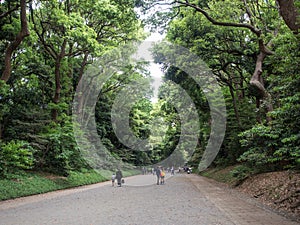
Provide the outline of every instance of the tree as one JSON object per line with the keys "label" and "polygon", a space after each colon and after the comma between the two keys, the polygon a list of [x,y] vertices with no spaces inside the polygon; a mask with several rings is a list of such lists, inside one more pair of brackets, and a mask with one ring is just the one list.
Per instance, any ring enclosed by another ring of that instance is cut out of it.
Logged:
{"label": "tree", "polygon": [[[20,0],[20,6],[16,5],[11,8],[10,3],[7,3],[8,8],[6,12],[1,12],[0,19],[1,19],[11,14],[20,7],[20,20],[19,18],[20,24],[20,29],[19,33],[15,36],[15,39],[10,42],[7,47],[5,53],[4,65],[4,69],[2,73],[1,80],[4,80],[6,83],[10,77],[12,69],[11,60],[12,60],[12,56],[14,52],[19,46],[24,39],[26,37],[30,35],[27,20],[26,6],[27,4],[26,0]],[[2,3],[1,1],[1,5],[7,4],[5,3],[7,2]]]}
{"label": "tree", "polygon": [[[11,75],[12,69],[12,57],[14,53],[18,48],[24,39],[26,37],[30,35],[27,20],[26,6],[27,4],[26,0],[20,0],[20,4],[14,1],[10,2],[5,1],[0,3],[1,5],[0,17],[1,23],[1,29],[6,36],[2,37],[5,41],[5,50],[3,64],[3,70],[1,67],[1,76],[0,80],[5,81],[0,83],[0,87],[6,90],[6,88],[4,85],[9,79]],[[12,26],[5,26],[7,25],[6,21],[2,23],[2,21],[7,20],[8,16],[11,23],[12,22],[20,27],[20,29],[17,33]],[[0,115],[0,139],[2,139],[3,124],[2,123],[3,115]],[[16,11],[20,8],[19,19],[16,19],[17,15]],[[8,93],[2,93],[6,95]]]}
{"label": "tree", "polygon": [[[246,38],[255,38],[256,43],[256,48],[258,52],[253,69],[252,75],[249,83],[253,94],[256,98],[256,104],[258,109],[261,105],[261,101],[263,101],[268,113],[273,110],[271,102],[271,97],[265,87],[263,76],[263,63],[266,57],[273,54],[273,53],[270,49],[272,45],[272,39],[276,36],[277,32],[280,27],[280,21],[278,17],[278,10],[275,1],[244,1],[224,1],[220,2],[208,1],[203,2],[197,1],[176,1],[164,3],[161,1],[143,1],[147,8],[159,4],[169,4],[174,5],[173,9],[177,12],[176,15],[180,14],[181,8],[191,8],[205,17],[209,22],[215,26],[232,28],[232,30],[237,29],[251,31],[246,36]],[[265,118],[270,122],[270,116]],[[226,14],[224,14],[224,7],[226,7]],[[262,122],[259,117],[257,121]]]}
{"label": "tree", "polygon": [[[224,90],[225,96],[231,95],[232,103],[228,105],[229,122],[223,148],[220,155],[227,157],[230,151],[233,156],[233,162],[247,149],[239,145],[238,132],[254,127],[251,134],[255,133],[256,127],[251,113],[252,107],[248,103],[253,101],[251,96],[256,97],[257,117],[257,122],[267,127],[265,139],[268,142],[269,126],[279,123],[285,127],[286,121],[279,122],[278,117],[272,123],[274,106],[279,97],[275,94],[273,85],[278,85],[272,78],[276,67],[273,57],[283,59],[282,53],[278,54],[278,45],[277,38],[284,37],[285,32],[291,34],[279,16],[279,11],[287,25],[296,35],[297,31],[297,5],[292,1],[278,1],[279,8],[276,1],[256,1],[246,0],[244,1],[175,1],[171,2],[159,1],[144,1],[146,8],[156,5],[164,4],[173,6],[169,12],[152,17],[151,22],[158,24],[167,21],[169,26],[167,36],[169,40],[190,49],[202,57],[218,77],[218,82],[229,90]],[[234,126],[235,121],[231,119],[232,111],[232,105],[239,127]],[[272,155],[278,148],[273,146],[266,151]],[[290,9],[290,20],[287,19],[286,9]],[[254,144],[256,150],[261,149],[259,142]],[[276,130],[271,129],[276,140],[280,139],[275,134]],[[296,153],[291,156],[286,153],[289,159],[295,158]],[[292,40],[293,44],[297,44],[297,36]],[[298,139],[292,138],[284,139],[293,142]],[[283,75],[277,78],[283,81]],[[263,115],[267,120],[262,119]],[[249,86],[248,91],[245,86]],[[263,136],[253,136],[259,138]],[[289,112],[296,116],[297,114]],[[298,58],[294,56],[294,60]]]}
{"label": "tree", "polygon": [[276,55],[271,57],[271,61],[269,65],[272,67],[272,72],[268,80],[273,86],[270,91],[274,97],[274,111],[269,114],[272,119],[271,126],[261,125],[255,125],[250,129],[240,134],[241,142],[248,150],[240,157],[240,161],[245,162],[255,167],[259,166],[260,170],[299,169],[299,155],[300,151],[299,146],[299,104],[299,64],[293,63],[299,60],[299,38],[288,32],[278,35],[274,41]]}
{"label": "tree", "polygon": [[[55,121],[58,115],[58,110],[64,102],[61,102],[61,98],[68,100],[72,95],[73,89],[66,89],[62,90],[62,86],[66,86],[66,83],[72,83],[74,78],[76,87],[85,69],[86,65],[92,62],[94,57],[102,55],[106,51],[122,42],[139,38],[138,33],[140,28],[134,11],[132,1],[128,1],[126,6],[116,1],[109,2],[103,1],[58,1],[41,2],[41,7],[35,11],[32,16],[34,23],[34,29],[44,50],[50,57],[54,66],[54,87],[52,118]],[[68,71],[68,67],[75,63],[78,69],[79,74],[74,75],[72,70]]]}
{"label": "tree", "polygon": [[[1,1],[1,21],[0,47],[4,52],[15,39],[19,27],[27,22],[30,37],[22,40],[13,53],[11,63],[11,71],[9,79],[1,79],[0,105],[0,121],[1,119],[0,135],[5,143],[15,139],[28,141],[32,147],[36,150],[34,155],[37,169],[49,170],[66,174],[70,171],[87,165],[83,163],[73,135],[71,116],[72,100],[77,86],[85,71],[86,67],[108,51],[132,40],[138,40],[142,37],[141,24],[134,9],[135,1],[81,1],[65,0],[67,1],[28,1],[29,7],[25,10],[15,1]],[[1,53],[1,75],[5,68],[5,54]],[[26,20],[20,21],[19,15],[25,16]],[[22,9],[22,14],[17,12]]]}
{"label": "tree", "polygon": [[[95,118],[96,116],[97,129],[102,141],[112,154],[117,156],[117,158],[121,158],[124,162],[131,163],[135,165],[144,165],[150,162],[147,149],[139,145],[139,140],[147,139],[149,135],[150,112],[152,107],[150,101],[151,91],[149,83],[149,77],[145,74],[141,74],[141,65],[136,65],[132,64],[125,67],[119,67],[119,71],[112,76],[104,85],[96,105],[96,109]],[[136,102],[135,101],[140,97],[138,91],[133,88],[145,91],[146,96]],[[116,132],[114,129],[112,120],[120,123],[117,124],[122,125],[122,128],[118,127]],[[137,82],[139,82],[143,80],[142,84]],[[125,101],[129,99],[129,103]]]}

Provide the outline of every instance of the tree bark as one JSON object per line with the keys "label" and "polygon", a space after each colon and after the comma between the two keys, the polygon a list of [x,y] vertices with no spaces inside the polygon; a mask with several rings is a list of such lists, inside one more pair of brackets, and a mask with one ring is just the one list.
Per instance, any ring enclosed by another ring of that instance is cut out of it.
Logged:
{"label": "tree bark", "polygon": [[231,27],[244,28],[248,29],[255,34],[255,35],[260,36],[262,32],[260,31],[262,30],[258,29],[252,25],[250,24],[244,23],[240,23],[224,22],[218,21],[211,17],[206,11],[194,4],[189,2],[188,0],[184,1],[176,0],[178,1],[174,1],[174,3],[178,3],[184,6],[193,8],[194,9],[198,12],[204,15],[208,21],[209,21],[213,24],[218,26]]}
{"label": "tree bark", "polygon": [[[84,71],[86,67],[87,63],[88,65],[88,60],[89,52],[87,52],[89,51],[85,52],[83,60],[81,64],[81,66],[79,72],[79,77],[77,83],[76,81],[76,85],[82,85],[80,86],[81,92],[83,91],[82,87],[83,89],[83,84],[80,82],[84,73]],[[83,106],[84,104],[83,93],[81,93],[79,97],[78,95],[77,111],[79,114],[82,113]]]}
{"label": "tree bark", "polygon": [[[60,101],[61,85],[61,75],[60,70],[61,66],[61,62],[65,55],[65,51],[67,42],[65,39],[64,42],[63,42],[60,54],[57,56],[55,66],[55,93],[53,98],[53,102],[56,106]],[[58,110],[59,109],[56,108],[52,109],[52,119],[53,121],[57,121],[58,114]]]}
{"label": "tree bark", "polygon": [[237,105],[237,100],[236,95],[234,91],[234,88],[232,78],[230,75],[230,73],[226,70],[226,66],[230,64],[228,63],[227,63],[223,66],[222,70],[227,74],[229,78],[228,79],[224,77],[220,74],[219,77],[221,81],[222,81],[228,86],[232,100],[233,105],[234,109],[235,116],[239,127],[240,128],[242,127],[240,119],[240,117]]}
{"label": "tree bark", "polygon": [[[261,40],[260,42],[260,52],[256,60],[255,70],[251,78],[250,83],[250,87],[252,90],[252,92],[256,98],[256,107],[259,108],[260,106],[260,100],[262,100],[265,102],[266,106],[267,113],[273,111],[273,107],[271,101],[271,95],[267,92],[265,88],[264,83],[262,76],[262,71],[263,62],[267,55],[272,54],[262,42]],[[267,122],[271,122],[271,118],[267,115],[266,118]],[[257,122],[261,122],[261,118],[257,118]]]}
{"label": "tree bark", "polygon": [[262,77],[262,68],[263,62],[266,56],[267,55],[263,52],[260,52],[256,60],[255,70],[252,76],[250,81],[250,85],[254,90],[254,94],[257,98],[261,99],[266,95],[266,91],[264,85]]}
{"label": "tree bark", "polygon": [[231,85],[229,88],[232,99],[234,109],[235,117],[236,117],[239,128],[241,128],[242,127],[239,114],[238,110],[237,105],[236,97],[233,89]]}
{"label": "tree bark", "polygon": [[294,1],[295,0],[277,0],[279,7],[279,12],[285,22],[285,23],[289,28],[292,31],[296,34],[298,34],[300,29],[300,10],[295,6]]}
{"label": "tree bark", "polygon": [[8,81],[11,75],[12,66],[11,65],[11,60],[13,53],[18,47],[24,39],[26,37],[30,35],[30,33],[28,27],[26,11],[26,0],[20,0],[20,9],[21,7],[20,13],[21,29],[19,33],[17,35],[14,41],[9,44],[5,52],[4,66],[4,70],[1,77],[1,80],[3,80],[6,82]]}

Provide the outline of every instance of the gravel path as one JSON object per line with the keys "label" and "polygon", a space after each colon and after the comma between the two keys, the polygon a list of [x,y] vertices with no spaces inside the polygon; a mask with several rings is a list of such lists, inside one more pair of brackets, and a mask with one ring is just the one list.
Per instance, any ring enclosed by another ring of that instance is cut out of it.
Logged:
{"label": "gravel path", "polygon": [[156,177],[152,175],[144,175],[126,178],[126,184],[122,187],[111,187],[110,182],[106,182],[79,188],[12,200],[0,202],[0,225],[40,225],[44,224],[75,225],[115,225],[119,224],[130,225],[199,225],[230,225],[234,224],[238,225],[249,224],[256,225],[260,224],[277,225],[294,225],[298,224],[272,212],[263,209],[250,202],[238,197],[232,195],[229,191],[210,182],[205,178],[194,175],[176,175],[166,180],[166,185],[155,185]]}

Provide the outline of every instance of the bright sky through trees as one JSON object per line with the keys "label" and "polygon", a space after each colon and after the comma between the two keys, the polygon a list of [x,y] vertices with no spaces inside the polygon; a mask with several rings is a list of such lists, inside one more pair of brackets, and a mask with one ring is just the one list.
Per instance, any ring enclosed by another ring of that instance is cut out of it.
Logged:
{"label": "bright sky through trees", "polygon": [[159,86],[161,85],[162,81],[163,72],[161,70],[160,65],[153,62],[154,61],[150,51],[150,49],[154,43],[161,41],[164,37],[164,36],[158,33],[151,33],[151,34],[139,47],[137,52],[135,56],[138,60],[138,58],[142,58],[149,62],[150,62],[149,69],[150,74],[153,80],[152,83],[152,87],[154,90],[154,94],[152,100],[154,102],[158,101],[157,100]]}

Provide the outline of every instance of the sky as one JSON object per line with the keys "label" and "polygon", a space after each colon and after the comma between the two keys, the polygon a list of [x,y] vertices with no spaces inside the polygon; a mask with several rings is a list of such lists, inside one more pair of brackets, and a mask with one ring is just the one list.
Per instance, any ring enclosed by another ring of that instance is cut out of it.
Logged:
{"label": "sky", "polygon": [[[159,99],[157,97],[158,95],[158,91],[159,87],[162,83],[162,79],[163,73],[160,68],[160,65],[157,64],[153,62],[151,62],[150,65],[150,72],[153,79],[152,88],[153,86],[154,91],[154,95],[152,99],[153,102],[155,102]],[[146,40],[146,41],[157,42],[155,41],[160,41],[164,38],[161,34],[157,33],[152,33]]]}
{"label": "sky", "polygon": [[[137,54],[139,59],[139,57],[141,57],[145,58],[146,60],[150,62],[150,64],[149,68],[150,74],[153,80],[152,85],[153,90],[154,88],[154,95],[152,99],[151,98],[152,102],[156,102],[158,99],[157,100],[159,86],[162,84],[162,80],[163,74],[161,70],[159,65],[153,62],[154,61],[151,54],[147,49],[149,49],[153,43],[158,42],[163,40],[165,36],[157,32],[153,32],[149,31],[152,30],[147,25],[144,27],[145,31],[145,32],[149,32],[150,36],[143,42],[139,49]],[[140,15],[141,19],[145,19],[151,15],[151,13],[164,10],[170,8],[170,6],[168,5],[157,5],[159,6],[154,6],[154,7],[150,13],[146,15],[142,13],[137,9],[137,13]]]}
{"label": "sky", "polygon": [[149,49],[153,43],[161,41],[164,37],[164,36],[158,33],[151,33],[151,35],[143,42],[139,48],[138,53],[139,56],[144,58],[148,61],[150,62],[149,71],[151,76],[153,80],[152,85],[153,90],[154,88],[154,95],[152,99],[151,98],[152,102],[156,102],[157,100],[159,86],[162,84],[162,79],[163,73],[160,68],[161,67],[160,65],[153,62],[154,61],[149,50]]}

